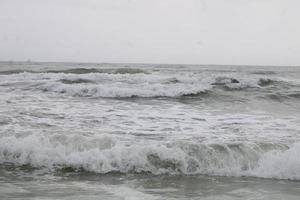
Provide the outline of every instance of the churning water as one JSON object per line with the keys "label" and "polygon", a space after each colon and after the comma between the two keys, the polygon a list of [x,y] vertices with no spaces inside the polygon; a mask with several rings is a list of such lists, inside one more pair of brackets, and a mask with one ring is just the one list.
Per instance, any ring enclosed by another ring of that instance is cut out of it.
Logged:
{"label": "churning water", "polygon": [[300,70],[296,67],[196,66],[163,65],[47,63],[0,63],[0,199],[203,199],[298,199],[300,194]]}

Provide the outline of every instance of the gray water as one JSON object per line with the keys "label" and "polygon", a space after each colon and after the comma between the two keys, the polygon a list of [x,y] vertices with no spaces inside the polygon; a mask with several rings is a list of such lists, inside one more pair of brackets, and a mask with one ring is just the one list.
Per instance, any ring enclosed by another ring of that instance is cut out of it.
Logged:
{"label": "gray water", "polygon": [[0,199],[300,199],[300,69],[296,67],[216,66],[112,64],[45,63],[2,63],[0,68]]}

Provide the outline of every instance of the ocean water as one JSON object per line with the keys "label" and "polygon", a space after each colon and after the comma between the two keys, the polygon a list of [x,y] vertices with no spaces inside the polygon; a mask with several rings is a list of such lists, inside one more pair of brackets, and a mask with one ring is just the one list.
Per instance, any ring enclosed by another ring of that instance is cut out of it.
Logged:
{"label": "ocean water", "polygon": [[127,199],[293,199],[298,200],[300,195],[300,67],[217,66],[113,64],[47,63],[9,63],[1,62],[0,67],[0,199]]}

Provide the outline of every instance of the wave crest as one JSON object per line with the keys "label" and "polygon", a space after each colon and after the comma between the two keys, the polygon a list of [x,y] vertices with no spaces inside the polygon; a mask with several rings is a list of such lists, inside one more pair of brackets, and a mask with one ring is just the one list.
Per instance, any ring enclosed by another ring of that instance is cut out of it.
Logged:
{"label": "wave crest", "polygon": [[297,93],[289,93],[288,89],[299,86],[294,86],[288,82],[280,80],[263,77],[253,77],[228,75],[224,76],[212,74],[192,73],[188,72],[171,75],[159,72],[159,73],[154,72],[150,74],[140,69],[128,68],[106,69],[104,70],[110,70],[110,74],[108,71],[104,73],[91,73],[96,69],[79,69],[70,69],[68,73],[60,71],[60,73],[31,73],[27,72],[23,73],[8,75],[3,75],[1,83],[2,86],[25,87],[30,87],[24,89],[38,89],[47,92],[61,93],[72,96],[89,97],[129,98],[130,97],[176,97],[193,96],[209,92],[214,92],[218,93],[222,92],[239,91],[248,91],[249,89],[261,92],[265,95],[274,94],[269,91],[282,92],[287,95],[291,94],[289,98],[297,97]]}
{"label": "wave crest", "polygon": [[197,174],[231,176],[250,176],[257,177],[300,180],[300,143],[297,143],[289,147],[284,145],[243,143],[221,144],[209,144],[175,143],[171,144],[155,143],[146,145],[142,143],[130,144],[109,136],[103,136],[95,138],[91,138],[80,136],[67,137],[65,136],[53,136],[49,138],[31,135],[23,138],[11,137],[2,137],[0,143],[0,163],[12,163],[16,165],[30,165],[34,167],[45,167],[51,170],[57,169],[62,170],[66,169],[83,170],[91,172],[100,173],[120,172],[121,173],[141,173],[145,172],[155,174],[176,174],[193,175]]}

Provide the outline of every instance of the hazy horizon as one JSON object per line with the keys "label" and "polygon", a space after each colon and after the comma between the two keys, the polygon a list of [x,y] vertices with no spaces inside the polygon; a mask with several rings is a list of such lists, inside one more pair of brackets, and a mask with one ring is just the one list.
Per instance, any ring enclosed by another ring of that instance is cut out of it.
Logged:
{"label": "hazy horizon", "polygon": [[25,61],[19,60],[0,60],[0,63],[26,63],[30,64],[41,63],[60,63],[73,64],[71,63],[78,64],[110,64],[115,65],[113,64],[120,65],[131,65],[129,64],[136,65],[178,65],[189,66],[187,65],[196,66],[239,66],[244,67],[242,66],[247,66],[252,67],[250,66],[257,67],[300,67],[300,65],[264,65],[256,64],[258,65],[250,64],[209,64],[211,63],[205,64],[206,63],[202,64],[180,63],[148,63],[128,62],[123,63],[119,62],[99,62],[71,61],[39,61],[33,60],[29,59],[31,60],[23,60]]}

